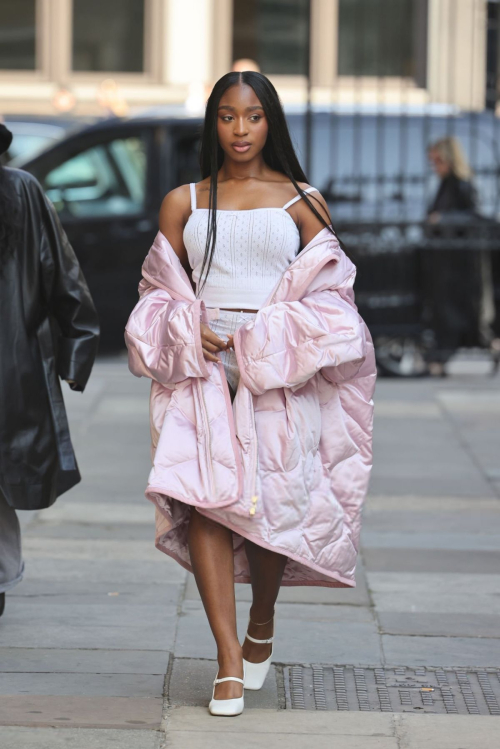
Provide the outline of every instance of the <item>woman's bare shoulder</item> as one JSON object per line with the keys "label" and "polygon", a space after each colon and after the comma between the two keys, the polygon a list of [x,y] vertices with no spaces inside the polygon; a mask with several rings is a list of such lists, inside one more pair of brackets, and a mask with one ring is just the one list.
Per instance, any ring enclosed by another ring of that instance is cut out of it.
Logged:
{"label": "woman's bare shoulder", "polygon": [[178,219],[186,213],[189,213],[190,209],[190,189],[188,184],[185,184],[173,189],[164,196],[160,210],[160,223],[162,218],[162,217],[169,220]]}
{"label": "woman's bare shoulder", "polygon": [[191,211],[190,204],[190,192],[189,185],[182,185],[168,192],[163,199],[159,213],[159,230],[168,240],[183,264],[185,264],[187,257],[185,248],[183,242],[183,230]]}

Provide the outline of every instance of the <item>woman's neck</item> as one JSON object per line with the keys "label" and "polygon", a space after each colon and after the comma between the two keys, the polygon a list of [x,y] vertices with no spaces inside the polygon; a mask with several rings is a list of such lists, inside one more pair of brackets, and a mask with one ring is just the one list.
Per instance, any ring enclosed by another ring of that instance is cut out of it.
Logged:
{"label": "woman's neck", "polygon": [[250,161],[241,163],[233,160],[226,156],[218,172],[218,183],[229,180],[264,179],[269,170],[269,168],[265,162],[261,153]]}

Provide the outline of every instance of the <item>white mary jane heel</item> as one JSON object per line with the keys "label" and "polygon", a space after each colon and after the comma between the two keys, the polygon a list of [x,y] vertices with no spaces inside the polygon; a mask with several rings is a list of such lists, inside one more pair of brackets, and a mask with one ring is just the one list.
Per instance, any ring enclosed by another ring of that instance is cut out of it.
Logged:
{"label": "white mary jane heel", "polygon": [[244,667],[244,680],[236,677],[225,677],[220,679],[216,678],[213,683],[213,688],[212,697],[209,706],[209,713],[216,716],[235,716],[241,714],[244,708],[244,692],[240,698],[235,698],[222,700],[213,698],[216,685],[223,682],[232,681],[238,682],[244,685],[245,673],[245,664]]}
{"label": "white mary jane heel", "polygon": [[[273,652],[273,648],[271,648],[271,652],[269,656],[265,661],[258,663],[249,662],[243,659],[244,671],[244,689],[253,690],[260,690],[264,683],[270,668]],[[256,639],[250,636],[247,631],[246,638],[257,644],[272,644],[274,640],[274,636],[268,639]],[[251,620],[254,625],[261,626]],[[263,623],[268,624],[269,622]]]}

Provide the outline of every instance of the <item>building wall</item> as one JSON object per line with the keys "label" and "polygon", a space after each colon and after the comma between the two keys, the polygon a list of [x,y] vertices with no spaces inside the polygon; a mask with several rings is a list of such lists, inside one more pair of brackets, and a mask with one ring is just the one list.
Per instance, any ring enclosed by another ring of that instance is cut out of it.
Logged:
{"label": "building wall", "polygon": [[[38,68],[35,72],[0,70],[0,113],[55,114],[54,98],[61,88],[69,90],[75,99],[74,114],[100,114],[103,110],[98,98],[102,80],[110,77],[116,82],[121,99],[131,111],[155,105],[188,103],[194,111],[202,106],[215,80],[232,68],[232,0],[145,0],[145,72],[138,74],[73,72],[71,66],[72,0],[37,0],[37,46]],[[409,79],[367,77],[362,80],[337,76],[338,23],[338,0],[311,0],[311,46],[310,55],[311,97],[315,103],[352,105],[375,104],[423,104],[434,102],[456,105],[463,108],[482,109],[484,104],[485,80],[485,41],[486,37],[485,0],[428,0],[427,88],[420,88]],[[270,76],[285,104],[304,102],[307,94],[306,76]]]}

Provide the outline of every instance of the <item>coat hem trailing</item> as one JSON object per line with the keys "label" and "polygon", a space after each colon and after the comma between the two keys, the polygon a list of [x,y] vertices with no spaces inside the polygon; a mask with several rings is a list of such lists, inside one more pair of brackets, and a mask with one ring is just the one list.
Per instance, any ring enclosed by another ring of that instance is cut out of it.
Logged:
{"label": "coat hem trailing", "polygon": [[[194,508],[209,519],[229,529],[238,535],[265,549],[282,555],[333,580],[310,580],[304,579],[282,580],[281,587],[295,587],[299,586],[345,588],[356,588],[356,581],[345,577],[339,573],[326,570],[322,567],[302,557],[276,545],[268,543],[259,536],[246,532],[225,518],[222,520],[204,508],[172,495],[172,498]],[[156,548],[179,563],[186,570],[193,574],[193,567],[172,550],[164,548],[156,539],[155,544]],[[146,498],[152,502],[155,506],[167,519],[171,520],[170,514],[164,510],[154,498],[145,494]],[[249,575],[235,575],[234,583],[251,584],[251,579]]]}

